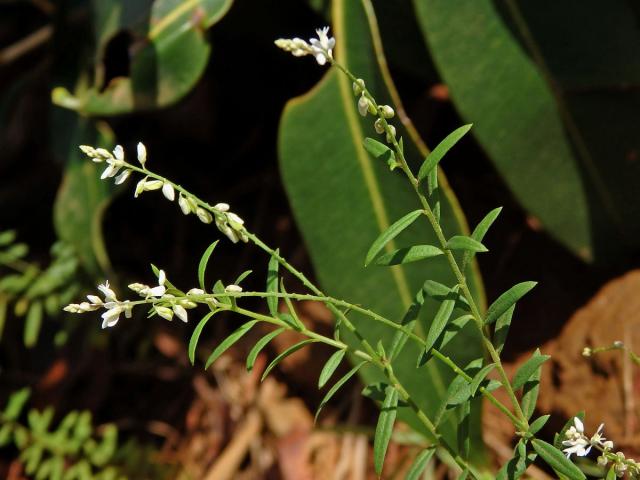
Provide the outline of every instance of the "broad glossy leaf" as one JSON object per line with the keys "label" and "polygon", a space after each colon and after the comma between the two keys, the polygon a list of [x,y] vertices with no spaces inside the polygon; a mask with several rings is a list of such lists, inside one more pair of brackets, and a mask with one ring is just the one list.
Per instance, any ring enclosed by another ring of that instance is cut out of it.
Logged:
{"label": "broad glossy leaf", "polygon": [[89,115],[112,115],[167,106],[179,100],[192,89],[202,74],[208,62],[211,47],[206,37],[206,30],[219,21],[229,9],[233,0],[132,0],[115,0],[108,2],[97,2],[93,14],[96,32],[97,52],[96,58],[102,58],[108,41],[120,32],[125,32],[132,37],[130,75],[115,78],[103,86],[105,66],[101,64],[96,66],[95,84],[89,88],[82,88],[73,94],[62,88],[53,89],[53,101],[59,105]]}
{"label": "broad glossy leaf", "polygon": [[[371,117],[363,118],[358,113],[350,81],[335,70],[329,70],[313,91],[287,104],[281,123],[279,147],[282,177],[297,221],[311,255],[319,283],[328,294],[364,305],[386,317],[400,321],[411,305],[413,296],[422,286],[426,276],[423,264],[413,263],[387,268],[364,268],[361,261],[372,242],[397,219],[420,207],[409,183],[396,172],[389,172],[386,164],[370,156],[361,143],[366,136],[381,139],[374,131]],[[334,51],[336,58],[364,80],[378,101],[400,109],[396,93],[385,66],[380,66],[377,60],[384,58],[377,33],[377,25],[368,1],[335,0],[333,4],[332,24],[337,43]],[[434,414],[452,377],[448,370],[432,361],[421,369],[415,369],[415,360],[421,349],[409,340],[394,359],[394,371],[428,414]],[[445,178],[441,177],[439,183],[443,228],[448,235],[467,234],[465,221]],[[453,357],[463,365],[482,354],[474,328],[470,326],[462,331],[448,346]],[[428,152],[410,124],[406,127],[394,119],[409,163],[415,172]],[[388,328],[352,312],[348,315],[372,344],[383,338],[387,352],[395,334]],[[437,238],[425,219],[419,219],[401,233],[405,245],[437,244]],[[455,285],[455,279],[443,257],[429,259],[428,276],[443,284]],[[424,336],[438,307],[434,300],[428,298],[416,327],[416,334]],[[478,414],[471,425],[472,453],[477,460],[483,456]],[[474,270],[467,276],[480,305],[484,303],[479,277]],[[374,368],[366,367],[361,372],[366,384],[384,381],[384,377]],[[427,435],[414,414],[403,408],[398,416]],[[443,425],[444,434],[455,445],[456,427],[453,421]],[[359,343],[343,331],[342,339],[354,346]],[[400,247],[393,241],[386,245],[386,253]]]}
{"label": "broad glossy leaf", "polygon": [[397,415],[398,399],[398,391],[390,386],[387,389],[385,399],[382,405],[375,432],[374,439],[374,467],[378,476],[381,475],[385,457],[388,446],[393,431],[393,427]]}
{"label": "broad glossy leaf", "polygon": [[585,259],[606,259],[637,251],[640,244],[640,224],[636,221],[640,207],[636,189],[640,179],[640,165],[627,163],[627,155],[638,148],[637,122],[640,93],[622,87],[640,82],[640,66],[636,60],[640,35],[635,20],[637,13],[629,2],[586,0],[577,8],[569,2],[507,1],[499,6],[493,0],[413,0],[417,17],[437,67],[450,92],[457,109],[465,119],[475,121],[474,133],[517,198],[529,212],[539,218],[546,229],[566,246]]}
{"label": "broad glossy leaf", "polygon": [[99,124],[97,129],[91,122],[85,119],[78,119],[68,143],[65,145],[66,165],[63,177],[53,207],[53,215],[54,225],[58,238],[68,244],[73,246],[84,269],[93,277],[100,277],[111,268],[102,233],[102,220],[103,214],[111,199],[113,190],[112,182],[100,180],[100,167],[104,168],[104,164],[97,164],[88,160],[84,154],[78,149],[78,145],[85,144],[94,145],[98,144],[107,148],[114,143],[113,134],[105,124]]}

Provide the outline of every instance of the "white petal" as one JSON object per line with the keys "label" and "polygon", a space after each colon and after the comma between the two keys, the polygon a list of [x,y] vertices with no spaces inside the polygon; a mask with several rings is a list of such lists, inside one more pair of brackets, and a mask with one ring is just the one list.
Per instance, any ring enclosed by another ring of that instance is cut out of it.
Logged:
{"label": "white petal", "polygon": [[110,309],[101,315],[103,319],[102,326],[103,329],[107,327],[111,327],[117,324],[119,317],[122,312],[122,307],[118,306]]}
{"label": "white petal", "polygon": [[242,292],[242,287],[241,287],[237,285],[231,284],[225,287],[225,291],[228,292],[238,292],[236,293]]}
{"label": "white petal", "polygon": [[87,299],[93,304],[100,305],[102,305],[103,302],[102,301],[98,296],[92,295],[87,295]]}
{"label": "white petal", "polygon": [[184,215],[187,215],[191,213],[190,207],[188,202],[182,194],[181,193],[178,199],[178,203],[181,210]]}
{"label": "white petal", "polygon": [[166,281],[166,276],[165,271],[161,269],[158,273],[158,284],[160,285],[164,285]]}
{"label": "white petal", "polygon": [[144,167],[147,157],[147,153],[145,145],[141,142],[140,141],[137,145],[137,158],[141,165]]}
{"label": "white petal", "polygon": [[211,223],[212,219],[212,217],[210,213],[203,209],[199,207],[198,207],[196,211],[196,214],[201,221],[206,224]]}
{"label": "white petal", "polygon": [[205,294],[204,290],[197,288],[191,288],[187,293],[187,295],[201,295]]}
{"label": "white petal", "polygon": [[242,225],[244,224],[244,220],[236,214],[231,212],[230,211],[227,215],[228,219],[233,222],[237,224]]}
{"label": "white petal", "polygon": [[166,287],[162,285],[151,288],[147,291],[147,296],[160,297],[164,295],[166,291]]}
{"label": "white petal", "polygon": [[172,320],[173,315],[173,311],[171,309],[164,307],[156,307],[155,309],[158,315],[168,320]]}
{"label": "white petal", "polygon": [[124,151],[122,146],[117,144],[113,152],[116,159],[122,161],[124,160]]}
{"label": "white petal", "polygon": [[113,177],[117,172],[120,169],[112,164],[109,164],[105,170],[103,172],[100,178],[104,180],[105,179],[109,177]]}
{"label": "white petal", "polygon": [[135,199],[136,198],[142,193],[144,192],[146,183],[148,177],[145,177],[137,183],[134,195]]}
{"label": "white petal", "polygon": [[227,212],[230,208],[229,204],[225,203],[219,203],[215,205],[214,206],[213,208],[222,212]]}
{"label": "white petal", "polygon": [[175,192],[173,186],[169,183],[165,182],[163,186],[162,187],[162,192],[165,197],[170,201],[173,201],[175,198]]}
{"label": "white petal", "polygon": [[582,421],[581,421],[579,417],[574,417],[574,424],[576,428],[577,431],[582,434],[584,431],[584,425]]}
{"label": "white petal", "polygon": [[159,180],[153,180],[151,181],[146,181],[144,186],[144,190],[149,191],[155,190],[159,189],[163,187],[164,182],[163,182]]}
{"label": "white petal", "polygon": [[131,170],[126,169],[128,170],[125,170],[117,176],[115,180],[115,184],[119,185],[125,182],[129,177],[131,173]]}
{"label": "white petal", "polygon": [[184,322],[186,323],[188,320],[188,316],[187,312],[183,306],[179,305],[174,305],[173,308],[174,313]]}

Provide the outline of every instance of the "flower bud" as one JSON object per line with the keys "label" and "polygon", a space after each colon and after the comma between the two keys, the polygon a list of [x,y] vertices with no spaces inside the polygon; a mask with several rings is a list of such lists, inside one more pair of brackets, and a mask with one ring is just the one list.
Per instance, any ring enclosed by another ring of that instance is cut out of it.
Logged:
{"label": "flower bud", "polygon": [[211,223],[213,219],[210,213],[202,208],[198,207],[196,211],[196,214],[201,221],[206,224],[207,224]]}
{"label": "flower bud", "polygon": [[365,88],[365,83],[363,79],[357,79],[352,85],[354,95],[357,96],[362,94]]}
{"label": "flower bud", "polygon": [[363,94],[359,99],[357,105],[358,110],[361,116],[366,116],[369,109],[369,101]]}
{"label": "flower bud", "polygon": [[230,207],[229,204],[225,203],[217,203],[213,208],[222,212],[226,212],[229,211]]}
{"label": "flower bud", "polygon": [[375,131],[379,134],[383,134],[385,131],[384,126],[381,119],[378,118],[374,123],[374,125]]}
{"label": "flower bud", "polygon": [[187,215],[191,213],[190,209],[189,204],[185,198],[182,194],[180,194],[178,199],[178,203],[181,210],[184,215]]}
{"label": "flower bud", "polygon": [[156,313],[163,318],[167,320],[172,320],[173,316],[173,311],[170,309],[166,307],[156,306],[155,309]]}
{"label": "flower bud", "polygon": [[379,107],[381,115],[386,119],[390,119],[394,117],[395,113],[392,107],[391,107],[387,105],[383,105]]}
{"label": "flower bud", "polygon": [[165,182],[162,187],[162,192],[165,197],[170,201],[173,201],[175,198],[175,193],[174,188],[171,183]]}
{"label": "flower bud", "polygon": [[392,125],[388,125],[388,132],[386,138],[386,139],[388,143],[392,143],[394,138],[396,137],[396,130],[394,126]]}
{"label": "flower bud", "polygon": [[140,141],[137,145],[137,158],[139,162],[142,166],[144,168],[146,161],[147,157],[147,153],[145,145],[141,142]]}

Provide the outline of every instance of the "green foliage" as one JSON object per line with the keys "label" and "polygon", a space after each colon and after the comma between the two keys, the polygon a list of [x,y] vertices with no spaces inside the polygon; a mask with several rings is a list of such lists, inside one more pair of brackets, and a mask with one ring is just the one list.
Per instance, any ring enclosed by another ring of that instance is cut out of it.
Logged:
{"label": "green foliage", "polygon": [[82,287],[81,271],[77,252],[71,245],[61,242],[55,243],[51,249],[52,262],[43,270],[34,262],[27,261],[28,250],[27,244],[16,242],[16,235],[14,231],[5,231],[0,233],[0,311],[0,337],[2,334],[10,305],[17,320],[24,318],[23,339],[25,346],[30,348],[35,346],[42,326],[43,316],[54,318],[59,317],[63,307],[69,303]]}
{"label": "green foliage", "polygon": [[427,156],[420,168],[417,177],[418,181],[424,181],[439,163],[448,151],[471,129],[472,125],[466,125],[461,127],[460,127],[451,133],[434,148]]}
{"label": "green foliage", "polygon": [[384,402],[382,404],[381,409],[376,428],[374,439],[374,465],[376,473],[380,476],[382,471],[384,460],[389,442],[390,441],[397,413],[398,403],[398,390],[389,386],[386,390]]}
{"label": "green foliage", "polygon": [[12,443],[20,451],[19,459],[29,477],[39,480],[71,480],[75,479],[124,480],[129,477],[122,467],[114,465],[114,459],[118,446],[118,431],[114,424],[105,424],[98,428],[93,426],[90,413],[74,411],[68,413],[55,428],[52,424],[54,410],[50,407],[42,411],[34,409],[28,410],[26,426],[19,421],[29,396],[29,389],[24,389],[11,395],[5,409],[0,416],[0,447],[6,447]]}
{"label": "green foliage", "polygon": [[532,442],[533,447],[538,454],[557,474],[562,475],[571,480],[579,480],[586,479],[586,477],[577,466],[572,463],[563,453],[552,445],[539,439],[534,439]]}

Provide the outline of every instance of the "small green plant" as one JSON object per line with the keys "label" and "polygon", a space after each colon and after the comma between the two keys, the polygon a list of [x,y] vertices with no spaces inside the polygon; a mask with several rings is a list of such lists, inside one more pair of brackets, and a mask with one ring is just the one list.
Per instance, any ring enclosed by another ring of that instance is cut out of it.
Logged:
{"label": "small green plant", "polygon": [[[329,27],[317,31],[317,37],[308,42],[298,38],[277,40],[275,45],[297,57],[313,56],[320,65],[331,65],[351,80],[359,114],[373,117],[374,128],[384,141],[363,138],[364,146],[371,155],[405,177],[416,198],[416,208],[396,221],[373,242],[364,259],[364,264],[388,267],[440,257],[446,261],[455,279],[453,284],[447,285],[427,279],[402,319],[387,318],[363,306],[328,295],[286,260],[279,251],[265,244],[226,203],[209,204],[175,183],[147,168],[147,151],[141,142],[137,149],[137,165],[126,161],[123,147],[117,146],[113,152],[87,145],[79,147],[94,162],[106,164],[102,179],[115,178],[115,184],[123,184],[133,173],[142,175],[135,189],[135,197],[147,191],[160,190],[169,201],[176,201],[185,215],[195,214],[200,221],[213,224],[232,242],[251,242],[269,256],[265,291],[244,291],[242,281],[252,272],[248,270],[232,281],[207,281],[207,267],[218,241],[212,243],[200,259],[197,287],[182,289],[170,282],[164,270],[152,265],[156,285],[135,283],[128,286],[139,298],[120,300],[107,281],[98,287],[103,297],[88,295],[87,301],[69,305],[64,309],[75,314],[102,310],[103,328],[116,326],[122,315],[129,319],[135,307],[147,308],[150,316],[188,321],[189,311],[202,303],[210,310],[195,327],[188,348],[189,358],[194,364],[200,335],[209,321],[219,312],[233,312],[247,319],[212,351],[205,362],[205,369],[258,323],[271,324],[274,329],[258,341],[249,353],[246,365],[251,370],[259,353],[273,339],[286,330],[296,331],[306,338],[274,358],[263,373],[263,379],[286,357],[312,343],[323,343],[335,349],[319,376],[319,389],[327,386],[342,362],[348,357],[355,366],[328,389],[318,408],[318,413],[344,384],[365,366],[376,369],[385,381],[366,386],[366,394],[380,402],[381,408],[374,439],[374,466],[380,476],[398,410],[405,407],[412,410],[427,433],[428,446],[415,459],[408,478],[419,478],[434,454],[454,465],[462,478],[485,478],[518,479],[538,456],[562,478],[577,480],[587,477],[570,459],[571,455],[586,456],[592,448],[599,449],[606,460],[598,463],[603,467],[610,464],[607,476],[637,475],[638,468],[634,461],[610,452],[613,445],[602,436],[602,427],[591,437],[586,436],[580,419],[575,416],[557,436],[553,445],[535,436],[549,420],[549,414],[534,418],[542,365],[549,357],[536,351],[510,379],[503,366],[501,354],[517,302],[535,286],[535,282],[519,283],[502,294],[483,313],[474,299],[465,276],[476,254],[488,251],[482,241],[501,209],[491,210],[469,235],[448,236],[441,225],[438,171],[441,159],[470,130],[471,125],[460,127],[444,139],[426,158],[417,172],[412,171],[404,155],[403,142],[391,122],[396,113],[390,105],[379,105],[363,79],[358,78],[333,58],[335,39],[329,36]],[[511,458],[496,474],[471,463],[468,429],[473,399],[481,396],[492,403],[509,419],[519,440]],[[428,415],[396,375],[393,361],[409,341],[416,344],[421,352],[414,361],[417,369],[429,362],[440,362],[456,375],[435,415]],[[474,325],[478,333],[485,354],[466,365],[459,365],[442,351],[466,324]],[[308,328],[296,313],[295,303],[302,300],[322,302],[335,316],[334,336],[322,335]],[[408,245],[398,249],[391,248],[391,243],[417,221],[426,221],[436,234],[437,244]],[[395,330],[394,338],[369,341],[350,319],[352,311],[364,316],[372,322],[379,322]],[[440,304],[425,334],[417,334],[418,316],[426,297]],[[285,269],[307,289],[301,293],[288,293],[279,270]],[[244,308],[242,298],[259,297],[266,299],[268,314]],[[443,436],[440,427],[448,418],[454,418],[457,426],[457,443]],[[492,394],[495,389],[503,389],[508,400],[505,405]],[[354,348],[342,339],[345,333],[357,339],[358,347]],[[286,307],[286,313],[278,310],[280,300]]]}
{"label": "small green plant", "polygon": [[[61,241],[55,243],[51,248],[52,262],[44,269],[37,264],[26,259],[29,251],[28,244],[16,241],[16,232],[11,230],[0,232],[0,266],[5,270],[0,277],[0,339],[5,326],[9,308],[13,306],[13,313],[18,318],[24,318],[23,340],[26,347],[32,347],[36,344],[41,328],[44,315],[53,318],[60,316],[60,309],[75,297],[82,288],[79,272],[79,261],[73,247]],[[64,340],[64,330],[55,338],[60,342]]]}

